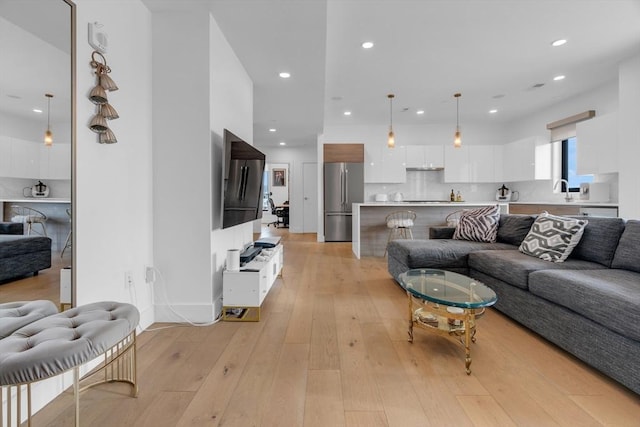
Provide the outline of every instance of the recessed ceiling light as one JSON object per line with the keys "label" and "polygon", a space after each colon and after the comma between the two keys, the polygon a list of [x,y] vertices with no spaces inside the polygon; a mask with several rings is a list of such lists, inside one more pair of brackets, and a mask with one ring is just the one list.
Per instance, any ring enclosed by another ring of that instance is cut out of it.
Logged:
{"label": "recessed ceiling light", "polygon": [[350,116],[352,114],[351,111],[344,111],[343,115],[348,116]]}
{"label": "recessed ceiling light", "polygon": [[8,94],[7,97],[14,99],[22,99],[21,96],[10,94]]}
{"label": "recessed ceiling light", "polygon": [[269,132],[276,132],[276,129],[275,128],[271,128],[270,127]]}
{"label": "recessed ceiling light", "polygon": [[284,146],[286,145],[286,142],[283,141],[279,143],[279,145]]}
{"label": "recessed ceiling light", "polygon": [[279,73],[279,76],[284,79],[290,78],[291,76],[292,75],[288,72],[283,72]]}
{"label": "recessed ceiling light", "polygon": [[491,114],[494,114],[498,112],[498,110],[496,109],[491,109],[493,110],[489,110],[490,115]]}
{"label": "recessed ceiling light", "polygon": [[500,99],[506,96],[507,95],[501,94],[495,94],[497,95],[493,95],[492,98],[495,99]]}
{"label": "recessed ceiling light", "polygon": [[559,81],[565,79],[565,76],[563,75],[558,75],[553,78],[554,81]]}
{"label": "recessed ceiling light", "polygon": [[426,112],[423,110],[419,110],[415,112],[417,113],[415,114],[420,115],[422,115]]}
{"label": "recessed ceiling light", "polygon": [[554,41],[550,44],[554,47],[557,47],[565,44],[568,41],[565,39],[559,39]]}
{"label": "recessed ceiling light", "polygon": [[43,111],[44,110],[34,108],[32,111],[36,113],[42,113]]}
{"label": "recessed ceiling light", "polygon": [[369,41],[365,41],[367,42],[363,42],[361,46],[365,49],[371,49],[374,45],[374,43]]}

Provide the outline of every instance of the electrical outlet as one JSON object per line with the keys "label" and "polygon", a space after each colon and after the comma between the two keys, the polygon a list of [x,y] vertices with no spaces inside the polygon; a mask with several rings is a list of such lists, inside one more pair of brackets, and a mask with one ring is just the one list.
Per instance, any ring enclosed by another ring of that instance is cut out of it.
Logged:
{"label": "electrical outlet", "polygon": [[132,271],[126,271],[125,274],[125,288],[129,288],[133,286],[134,281],[133,280],[133,275]]}

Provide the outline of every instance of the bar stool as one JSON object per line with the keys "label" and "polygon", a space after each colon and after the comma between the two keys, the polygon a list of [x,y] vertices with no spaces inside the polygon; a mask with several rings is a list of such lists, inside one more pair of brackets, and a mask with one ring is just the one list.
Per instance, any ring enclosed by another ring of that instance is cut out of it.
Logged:
{"label": "bar stool", "polygon": [[36,232],[33,228],[33,224],[39,224],[42,228],[42,234],[47,238],[47,233],[45,224],[47,220],[47,216],[43,213],[35,209],[23,206],[13,205],[11,208],[11,222],[27,224],[27,235],[31,235],[31,231]]}
{"label": "bar stool", "polygon": [[[407,209],[406,211],[396,211],[391,213],[386,216],[385,220],[389,233],[387,242],[387,246],[390,241],[396,238],[409,239],[413,240],[412,229],[414,225],[416,217],[416,213]],[[384,256],[388,255],[386,246]]]}
{"label": "bar stool", "polygon": [[71,227],[67,236],[64,247],[63,248],[60,257],[62,258],[66,249],[71,248],[72,242],[72,223],[71,225],[72,220],[71,213],[71,209],[67,208],[66,212],[69,218],[70,227]]}

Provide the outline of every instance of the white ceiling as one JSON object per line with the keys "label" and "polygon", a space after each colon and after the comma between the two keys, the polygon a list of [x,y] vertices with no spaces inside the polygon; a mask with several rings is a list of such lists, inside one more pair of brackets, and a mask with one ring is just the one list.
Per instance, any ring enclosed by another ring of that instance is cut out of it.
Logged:
{"label": "white ceiling", "polygon": [[[640,0],[304,0],[210,0],[210,7],[214,17],[255,83],[254,143],[259,146],[272,146],[283,140],[290,146],[313,144],[324,126],[351,124],[389,124],[388,93],[394,93],[394,124],[455,123],[455,93],[460,91],[460,123],[489,121],[504,123],[576,95],[617,78],[618,65],[621,60],[640,51]],[[554,48],[549,43],[560,38],[568,39],[567,45]],[[366,40],[374,41],[374,48],[366,51],[359,46]],[[277,76],[284,69],[293,75],[285,82]],[[566,74],[566,80],[555,82],[552,77]],[[492,107],[500,110],[495,115],[487,114]],[[416,116],[416,109],[424,109],[425,115]],[[353,111],[350,117],[342,115],[345,110]],[[273,125],[279,132],[267,132]],[[545,85],[537,89],[531,87],[541,83]]]}

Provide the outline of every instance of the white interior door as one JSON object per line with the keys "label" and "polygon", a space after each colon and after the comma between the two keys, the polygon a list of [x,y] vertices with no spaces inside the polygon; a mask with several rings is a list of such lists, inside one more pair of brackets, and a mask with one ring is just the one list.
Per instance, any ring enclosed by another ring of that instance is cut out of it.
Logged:
{"label": "white interior door", "polygon": [[303,223],[302,225],[303,233],[313,233],[317,232],[318,201],[317,186],[317,163],[303,163]]}

